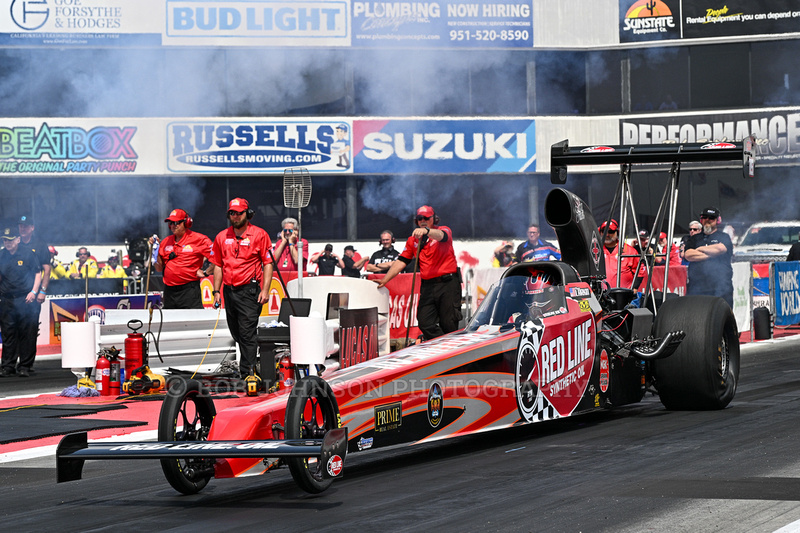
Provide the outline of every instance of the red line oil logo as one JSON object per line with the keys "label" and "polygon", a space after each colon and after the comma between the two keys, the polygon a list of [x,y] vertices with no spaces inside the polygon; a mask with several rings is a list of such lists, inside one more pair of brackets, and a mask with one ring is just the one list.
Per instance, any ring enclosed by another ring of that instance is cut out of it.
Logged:
{"label": "red line oil logo", "polygon": [[544,395],[561,416],[566,416],[574,410],[587,387],[591,373],[595,345],[593,319],[589,318],[575,326],[548,340],[543,340],[539,349],[539,386]]}

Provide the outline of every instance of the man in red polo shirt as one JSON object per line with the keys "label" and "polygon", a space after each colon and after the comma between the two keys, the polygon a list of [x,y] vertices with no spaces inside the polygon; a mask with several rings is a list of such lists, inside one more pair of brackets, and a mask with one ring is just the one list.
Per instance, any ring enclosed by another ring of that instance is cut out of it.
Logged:
{"label": "man in red polo shirt", "polygon": [[156,272],[163,272],[164,290],[164,309],[203,309],[200,280],[213,272],[213,264],[203,269],[205,259],[210,259],[212,242],[206,235],[191,231],[192,220],[184,210],[175,208],[165,220],[173,234],[161,240],[158,250],[158,257],[154,265]]}
{"label": "man in red polo shirt", "polygon": [[452,230],[448,227],[439,225],[439,220],[432,207],[425,205],[418,209],[415,219],[416,228],[408,239],[403,251],[384,277],[378,281],[378,286],[382,287],[405,268],[417,255],[421,277],[420,296],[417,313],[418,325],[426,340],[457,330],[461,317],[461,280],[453,248]]}
{"label": "man in red polo shirt", "polygon": [[241,355],[240,372],[243,377],[255,370],[257,346],[257,335],[258,319],[262,306],[268,299],[273,270],[272,260],[269,253],[272,243],[266,231],[249,223],[254,213],[245,199],[235,198],[229,202],[228,218],[231,222],[231,226],[217,235],[214,241],[210,260],[215,265],[214,274],[214,304],[217,308],[221,304],[220,293],[221,287],[224,295],[227,323],[232,336],[239,345]]}

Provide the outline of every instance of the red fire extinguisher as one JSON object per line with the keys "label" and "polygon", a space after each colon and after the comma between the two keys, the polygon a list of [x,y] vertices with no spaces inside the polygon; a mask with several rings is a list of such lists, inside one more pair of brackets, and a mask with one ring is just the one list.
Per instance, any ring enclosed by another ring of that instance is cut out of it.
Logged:
{"label": "red fire extinguisher", "polygon": [[125,375],[129,380],[133,375],[133,371],[139,368],[145,364],[146,351],[144,334],[137,332],[143,325],[140,319],[131,319],[127,325],[133,331],[127,335],[124,342],[125,360]]}
{"label": "red fire extinguisher", "polygon": [[278,367],[279,374],[278,379],[278,386],[279,390],[288,389],[294,385],[295,379],[294,366],[291,362],[290,357],[285,355],[280,359]]}
{"label": "red fire extinguisher", "polygon": [[113,355],[110,360],[110,377],[109,381],[110,395],[115,396],[119,396],[121,388],[120,381],[121,381],[120,376],[121,364],[119,358]]}
{"label": "red fire extinguisher", "polygon": [[95,378],[96,388],[102,396],[107,396],[111,394],[110,387],[110,362],[104,355],[100,355],[97,360]]}

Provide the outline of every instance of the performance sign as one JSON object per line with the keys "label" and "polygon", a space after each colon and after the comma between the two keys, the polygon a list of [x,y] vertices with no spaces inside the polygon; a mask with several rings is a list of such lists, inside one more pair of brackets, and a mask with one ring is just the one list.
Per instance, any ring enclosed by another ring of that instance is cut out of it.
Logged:
{"label": "performance sign", "polygon": [[756,159],[759,164],[783,164],[794,163],[800,156],[800,108],[787,108],[782,110],[772,110],[760,112],[652,117],[638,119],[624,119],[620,121],[620,137],[622,145],[643,145],[739,141],[752,134],[756,137]]}
{"label": "performance sign", "polygon": [[358,173],[397,173],[399,168],[405,173],[457,173],[532,172],[536,171],[535,124],[533,120],[354,120],[354,163]]}
{"label": "performance sign", "polygon": [[437,2],[353,2],[353,47],[406,47],[505,48],[533,48],[532,0],[512,2],[497,0],[486,0],[471,2],[460,0],[444,0]]}

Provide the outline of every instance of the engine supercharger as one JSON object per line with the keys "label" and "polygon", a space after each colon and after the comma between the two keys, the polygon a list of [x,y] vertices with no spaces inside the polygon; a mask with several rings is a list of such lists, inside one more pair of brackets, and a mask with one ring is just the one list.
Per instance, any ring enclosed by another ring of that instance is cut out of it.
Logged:
{"label": "engine supercharger", "polygon": [[133,375],[134,370],[138,369],[144,365],[147,354],[147,349],[144,335],[137,331],[144,325],[139,319],[133,319],[128,322],[128,327],[132,330],[127,336],[124,343],[125,359],[125,378],[130,380]]}

